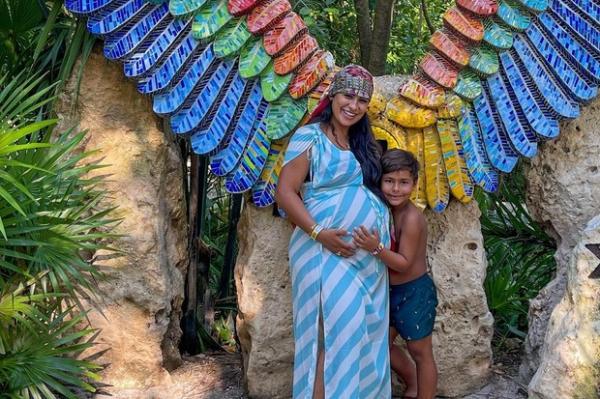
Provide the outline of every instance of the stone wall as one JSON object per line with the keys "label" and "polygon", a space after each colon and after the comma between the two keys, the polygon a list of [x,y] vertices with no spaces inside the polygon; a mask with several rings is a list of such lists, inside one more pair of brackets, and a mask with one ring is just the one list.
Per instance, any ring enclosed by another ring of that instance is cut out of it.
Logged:
{"label": "stone wall", "polygon": [[589,220],[600,212],[600,113],[600,99],[594,102],[582,108],[580,116],[575,120],[562,122],[560,135],[558,139],[541,145],[537,156],[533,158],[527,172],[528,190],[527,199],[528,207],[534,218],[544,226],[547,232],[556,239],[558,246],[556,255],[557,265],[557,277],[530,303],[529,316],[529,331],[525,346],[525,355],[521,370],[522,381],[528,382],[537,369],[540,362],[540,354],[551,312],[564,295],[566,284],[566,278],[572,252]]}
{"label": "stone wall", "polygon": [[60,100],[58,115],[61,120],[59,129],[64,130],[71,127],[88,132],[81,149],[87,151],[97,150],[89,160],[98,160],[107,167],[91,172],[90,176],[107,176],[100,186],[109,192],[111,203],[119,207],[112,216],[122,219],[113,233],[124,235],[111,244],[124,254],[118,257],[97,253],[97,262],[109,277],[100,283],[99,308],[89,314],[92,326],[101,330],[95,350],[110,348],[98,361],[109,365],[102,373],[104,383],[113,385],[108,390],[118,398],[122,389],[140,389],[170,383],[169,371],[181,363],[178,344],[181,333],[179,326],[183,296],[183,278],[187,265],[187,219],[185,211],[181,160],[173,140],[161,131],[161,120],[153,114],[150,99],[139,94],[134,85],[123,77],[121,64],[107,62],[98,47],[91,55],[85,68],[78,97],[75,79],[69,83]]}
{"label": "stone wall", "polygon": [[[434,333],[434,351],[439,370],[439,395],[455,397],[473,392],[486,383],[491,363],[491,343],[493,319],[488,309],[483,288],[486,264],[479,221],[479,211],[475,202],[465,206],[453,201],[442,216],[427,211],[429,227],[428,260],[439,295],[438,315]],[[237,328],[243,351],[246,382],[250,396],[254,399],[282,399],[291,397],[293,350],[290,279],[288,269],[287,247],[291,231],[290,223],[273,217],[271,208],[261,210],[249,205],[244,211],[239,225],[240,249],[236,266],[236,283],[238,295],[239,312]]]}

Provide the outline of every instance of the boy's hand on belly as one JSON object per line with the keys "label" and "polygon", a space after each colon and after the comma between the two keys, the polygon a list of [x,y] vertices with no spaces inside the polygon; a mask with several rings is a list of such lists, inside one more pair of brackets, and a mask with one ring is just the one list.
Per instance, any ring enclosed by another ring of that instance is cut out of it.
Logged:
{"label": "boy's hand on belly", "polygon": [[344,257],[350,257],[354,255],[356,251],[355,245],[346,242],[343,238],[348,235],[347,231],[343,229],[324,229],[318,234],[317,239],[324,247],[333,253],[339,256]]}
{"label": "boy's hand on belly", "polygon": [[361,226],[354,229],[353,236],[354,243],[359,247],[369,252],[373,252],[377,249],[380,243],[380,238],[378,233],[376,229],[373,229],[371,233],[366,227]]}

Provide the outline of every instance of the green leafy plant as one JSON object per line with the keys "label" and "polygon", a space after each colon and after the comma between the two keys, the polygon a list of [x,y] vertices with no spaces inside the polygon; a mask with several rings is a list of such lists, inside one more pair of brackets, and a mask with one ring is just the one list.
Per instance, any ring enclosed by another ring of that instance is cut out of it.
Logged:
{"label": "green leafy plant", "polygon": [[[0,0],[0,76],[6,76],[10,79],[21,74],[35,76],[41,81],[37,82],[37,94],[50,100],[44,109],[47,113],[52,107],[56,95],[74,71],[76,63],[79,59],[76,84],[79,84],[85,64],[96,40],[86,29],[85,19],[75,19],[65,11],[62,0]],[[39,93],[50,85],[53,89],[51,93]]]}
{"label": "green leafy plant", "polygon": [[221,317],[216,320],[213,326],[214,331],[217,339],[219,343],[223,346],[227,348],[236,348],[235,333],[234,322],[232,313],[229,313],[227,316]]}
{"label": "green leafy plant", "polygon": [[55,299],[61,294],[31,294],[26,291],[36,291],[34,286],[40,279],[33,279],[26,285],[21,283],[16,287],[6,284],[0,296],[0,318],[3,326],[0,332],[0,385],[1,397],[37,397],[54,398],[58,394],[68,398],[77,398],[76,391],[81,390],[92,392],[96,390],[89,382],[98,381],[99,377],[96,373],[101,367],[93,363],[88,359],[73,358],[92,346],[91,338],[93,329],[77,327],[85,322],[85,313],[68,309],[62,310]]}
{"label": "green leafy plant", "polygon": [[95,372],[100,366],[75,357],[94,343],[86,339],[93,331],[85,326],[85,313],[79,301],[79,297],[92,298],[95,288],[94,280],[102,276],[89,259],[81,258],[82,251],[91,253],[107,247],[103,242],[111,235],[102,231],[115,222],[106,217],[110,210],[98,208],[102,193],[94,189],[95,179],[85,179],[84,175],[98,165],[78,165],[85,159],[86,153],[75,154],[74,149],[84,136],[63,134],[53,143],[44,143],[40,129],[53,125],[55,120],[28,123],[19,129],[0,130],[0,176],[3,180],[2,195],[6,200],[0,203],[3,237],[0,241],[0,317],[2,324],[0,331],[0,390],[16,397],[53,397],[58,394],[75,399],[74,389],[95,390],[87,381],[97,379]]}
{"label": "green leafy plant", "polygon": [[553,277],[556,267],[554,256],[556,244],[532,218],[525,204],[525,179],[523,171],[523,164],[519,166],[510,179],[504,180],[498,193],[490,194],[479,191],[475,195],[482,213],[481,223],[488,263],[487,274],[484,285],[489,307],[496,320],[496,330],[501,337],[511,336],[524,337],[527,330],[527,315],[529,302]]}
{"label": "green leafy plant", "polygon": [[34,38],[35,32],[42,22],[44,17],[42,9],[37,1],[5,0],[0,0],[0,64],[8,67],[12,67],[20,63],[20,51],[24,48],[29,47]]}
{"label": "green leafy plant", "polygon": [[87,161],[90,154],[77,149],[86,134],[72,132],[52,132],[57,121],[50,118],[56,93],[62,82],[58,79],[69,77],[78,56],[85,51],[85,32],[78,23],[63,14],[61,1],[53,1],[51,13],[46,13],[46,3],[11,0],[0,0],[0,8],[9,4],[10,24],[19,24],[19,7],[39,6],[44,16],[38,25],[15,31],[6,28],[6,15],[0,16],[0,32],[11,31],[10,44],[16,50],[9,60],[2,58],[0,69],[0,397],[15,398],[79,398],[82,392],[94,392],[99,384],[97,372],[101,367],[93,362],[99,354],[90,356],[96,335],[88,325],[82,298],[93,304],[97,279],[103,277],[93,260],[93,254],[99,250],[111,250],[106,243],[112,236],[110,230],[116,221],[109,218],[111,210],[102,205],[105,194],[96,187],[101,178],[88,178],[88,173],[101,166]]}

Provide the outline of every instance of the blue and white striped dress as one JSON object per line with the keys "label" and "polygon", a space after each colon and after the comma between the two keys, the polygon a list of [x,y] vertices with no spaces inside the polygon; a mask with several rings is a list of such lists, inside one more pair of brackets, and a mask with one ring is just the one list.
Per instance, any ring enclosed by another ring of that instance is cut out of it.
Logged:
{"label": "blue and white striped dress", "polygon": [[[291,237],[289,250],[292,281],[295,348],[293,398],[312,399],[315,378],[319,332],[319,311],[322,310],[325,358],[324,363],[325,399],[375,398],[382,399],[391,398],[390,372],[388,341],[388,280],[386,267],[367,251],[360,250],[350,258],[339,257],[311,239],[302,229],[296,228]],[[364,186],[361,167],[351,151],[344,151],[335,146],[322,131],[317,123],[299,128],[292,137],[285,156],[284,165],[307,150],[310,163],[310,181],[303,184],[302,193],[304,205],[315,221],[326,228],[342,228],[350,232],[357,226],[363,225],[370,229],[377,228],[383,243],[389,246],[389,213],[383,202]]]}

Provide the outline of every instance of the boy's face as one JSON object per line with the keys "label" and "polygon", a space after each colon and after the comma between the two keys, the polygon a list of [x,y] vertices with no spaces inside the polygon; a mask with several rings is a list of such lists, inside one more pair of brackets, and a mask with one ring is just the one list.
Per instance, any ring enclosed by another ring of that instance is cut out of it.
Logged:
{"label": "boy's face", "polygon": [[415,186],[416,180],[408,170],[399,170],[392,172],[383,174],[381,182],[381,189],[385,197],[391,206],[395,207],[403,204],[410,200],[411,194]]}

